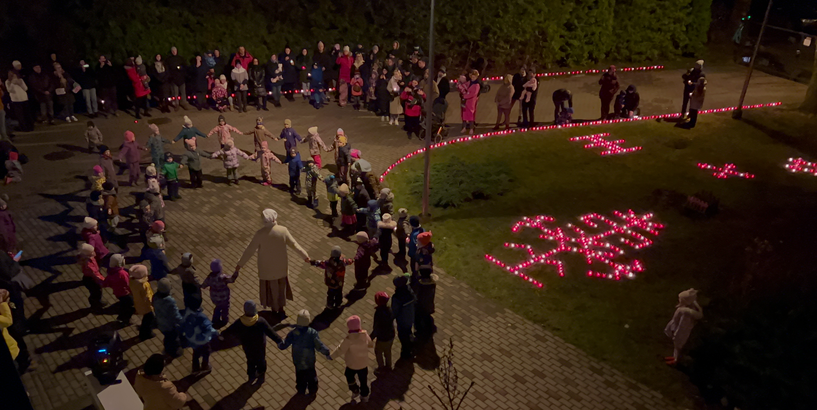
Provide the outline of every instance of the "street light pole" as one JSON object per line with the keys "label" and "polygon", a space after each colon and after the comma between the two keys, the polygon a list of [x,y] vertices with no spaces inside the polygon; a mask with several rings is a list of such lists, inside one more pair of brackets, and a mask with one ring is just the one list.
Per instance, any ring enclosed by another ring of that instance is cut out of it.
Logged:
{"label": "street light pole", "polygon": [[426,98],[425,104],[426,112],[425,153],[424,158],[425,163],[424,170],[424,183],[422,203],[422,216],[427,218],[430,217],[429,202],[430,178],[430,150],[432,134],[435,131],[432,129],[433,93],[433,86],[432,81],[435,80],[436,74],[434,71],[434,16],[435,0],[431,0],[430,17],[428,59],[427,69],[429,73],[425,94]]}
{"label": "street light pole", "polygon": [[772,5],[773,0],[769,0],[769,1],[761,27],[758,37],[756,41],[746,77],[737,107],[732,114],[732,119],[742,119],[743,106],[745,97],[753,71],[762,37],[765,29]]}

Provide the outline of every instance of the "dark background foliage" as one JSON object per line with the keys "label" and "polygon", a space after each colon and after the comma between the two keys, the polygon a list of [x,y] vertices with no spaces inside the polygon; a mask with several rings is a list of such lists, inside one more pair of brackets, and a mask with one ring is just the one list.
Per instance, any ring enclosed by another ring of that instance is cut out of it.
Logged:
{"label": "dark background foliage", "polygon": [[[395,39],[406,45],[427,47],[429,1],[389,0],[149,0],[10,0],[0,2],[0,58],[6,64],[14,58],[29,64],[34,59],[45,60],[50,53],[57,53],[61,61],[75,61],[105,53],[118,63],[126,56],[140,54],[144,57],[166,52],[174,44],[185,57],[218,47],[227,55],[241,45],[264,60],[288,44],[295,50],[301,47],[314,48],[317,40],[345,44],[362,43],[367,49],[373,44],[389,47]],[[703,48],[710,23],[711,0],[552,0],[495,2],[486,0],[450,0],[437,2],[436,15],[437,50],[441,58],[440,64],[461,68],[467,61],[483,57],[493,66],[515,65],[522,62],[535,64],[540,67],[579,65],[608,60],[649,61],[699,53]]]}

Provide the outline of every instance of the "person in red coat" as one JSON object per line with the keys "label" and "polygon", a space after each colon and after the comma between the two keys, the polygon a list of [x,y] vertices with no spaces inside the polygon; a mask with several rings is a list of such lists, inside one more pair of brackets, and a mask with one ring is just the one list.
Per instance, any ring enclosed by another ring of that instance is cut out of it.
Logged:
{"label": "person in red coat", "polygon": [[134,313],[134,302],[129,283],[130,280],[128,271],[125,268],[125,262],[124,257],[120,254],[115,254],[111,256],[107,275],[102,286],[111,288],[114,294],[119,300],[118,308],[119,312],[117,319],[119,322],[126,325],[130,323],[130,319]]}
{"label": "person in red coat", "polygon": [[236,67],[236,62],[240,61],[242,63],[242,67],[249,70],[250,67],[252,67],[254,58],[243,46],[240,46],[236,54],[235,53],[231,62],[231,66]]}
{"label": "person in red coat", "polygon": [[343,46],[343,53],[336,58],[336,63],[339,67],[339,83],[338,87],[339,95],[339,104],[341,107],[346,106],[349,92],[349,85],[351,81],[352,69],[354,61],[348,46]]}
{"label": "person in red coat", "polygon": [[150,79],[140,75],[138,71],[137,66],[133,58],[129,58],[126,63],[125,68],[127,74],[132,83],[134,94],[134,104],[135,118],[141,119],[140,110],[144,111],[144,116],[151,116],[148,112],[148,97],[150,94],[150,89],[146,87],[145,83]]}

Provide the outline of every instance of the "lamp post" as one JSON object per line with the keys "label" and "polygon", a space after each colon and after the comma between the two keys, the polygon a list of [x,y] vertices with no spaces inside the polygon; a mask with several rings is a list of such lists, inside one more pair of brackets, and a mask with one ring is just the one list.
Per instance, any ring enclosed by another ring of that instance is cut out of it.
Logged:
{"label": "lamp post", "polygon": [[432,82],[435,78],[434,67],[434,16],[435,0],[431,0],[429,36],[429,54],[427,67],[429,74],[425,92],[426,98],[425,104],[426,112],[425,152],[424,159],[425,163],[424,168],[424,182],[422,202],[422,215],[426,218],[430,218],[429,203],[430,177],[430,150],[432,134],[434,131],[432,128],[433,92],[433,86]]}
{"label": "lamp post", "polygon": [[750,79],[752,75],[762,37],[765,30],[772,5],[773,0],[769,0],[768,4],[758,37],[755,44],[746,77],[737,107],[732,114],[732,118],[738,120],[742,118],[743,107],[745,96],[746,95]]}

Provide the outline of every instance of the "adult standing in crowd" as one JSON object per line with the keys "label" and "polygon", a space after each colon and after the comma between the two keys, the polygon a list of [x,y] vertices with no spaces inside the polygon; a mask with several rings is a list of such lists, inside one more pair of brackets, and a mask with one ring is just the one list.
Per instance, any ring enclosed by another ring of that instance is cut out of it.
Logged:
{"label": "adult standing in crowd", "polygon": [[150,93],[150,89],[146,87],[147,79],[140,76],[137,64],[132,57],[127,60],[125,67],[125,71],[132,84],[134,95],[134,112],[137,119],[141,118],[140,111],[144,112],[144,116],[150,116],[148,109],[148,97]]}
{"label": "adult standing in crowd", "polygon": [[308,55],[308,48],[303,48],[295,60],[297,68],[299,72],[299,78],[303,99],[308,100],[310,96],[309,72],[312,66],[312,57]]}
{"label": "adult standing in crowd", "polygon": [[297,71],[290,46],[286,46],[283,52],[278,57],[279,62],[282,64],[283,76],[283,83],[282,90],[284,93],[286,98],[290,101],[294,99],[293,93],[295,92],[298,81],[298,76]]}
{"label": "adult standing in crowd", "polygon": [[29,132],[34,130],[33,122],[28,108],[29,104],[27,91],[28,87],[21,77],[20,78],[15,70],[10,70],[8,78],[5,82],[5,87],[10,99],[15,118],[18,122],[20,131],[25,132]]}
{"label": "adult standing in crowd", "polygon": [[687,109],[690,99],[690,97],[696,88],[699,79],[704,75],[702,71],[704,60],[697,60],[694,67],[687,70],[687,71],[682,77],[684,84],[684,90],[681,114],[685,118],[687,115]]}
{"label": "adult standing in crowd", "polygon": [[526,81],[523,85],[523,91],[520,96],[520,100],[522,115],[522,128],[532,127],[535,125],[534,114],[538,96],[538,80],[533,70],[528,70],[526,76]]}
{"label": "adult standing in crowd", "polygon": [[465,79],[465,76],[461,76],[460,80],[466,80],[459,83],[458,86],[461,98],[463,101],[461,116],[463,124],[461,134],[473,134],[475,127],[475,120],[476,112],[480,91],[479,72],[472,69],[468,75],[468,79]]}
{"label": "adult standing in crowd", "polygon": [[231,64],[234,68],[236,62],[239,61],[242,63],[242,67],[246,69],[250,67],[253,61],[254,57],[248,52],[246,50],[244,46],[240,46],[235,54],[232,59]]}
{"label": "adult standing in crowd", "polygon": [[266,86],[272,97],[272,102],[276,107],[280,107],[280,99],[283,80],[283,70],[276,54],[272,54],[270,59],[265,66],[266,76]]}
{"label": "adult standing in crowd", "polygon": [[187,68],[183,58],[178,55],[178,50],[175,46],[170,49],[171,55],[167,58],[167,62],[169,73],[169,77],[171,93],[170,95],[174,100],[173,104],[176,111],[180,106],[187,111],[186,79],[185,75]]}
{"label": "adult standing in crowd", "polygon": [[683,124],[684,127],[690,129],[695,127],[697,123],[698,112],[702,107],[704,103],[707,82],[705,75],[701,73],[690,96],[689,107],[689,121]]}
{"label": "adult standing in crowd", "polygon": [[268,111],[267,104],[267,92],[265,86],[266,68],[262,66],[257,58],[255,58],[249,71],[250,81],[251,79],[253,93],[256,98],[256,105],[257,111],[263,110]]}
{"label": "adult standing in crowd", "polygon": [[446,67],[441,67],[438,71],[435,79],[439,93],[437,100],[444,102],[446,101],[447,94],[450,92],[450,82],[446,75]]}
{"label": "adult standing in crowd", "polygon": [[[514,93],[512,97],[512,101],[511,108],[516,104],[524,90],[524,84],[527,80],[527,74],[526,69],[523,65],[519,70],[520,71],[513,75],[512,81],[512,85],[514,89]],[[517,125],[521,125],[522,121],[522,114],[521,101],[520,103],[520,108],[518,116]]]}
{"label": "adult standing in crowd", "polygon": [[235,66],[230,74],[233,81],[235,89],[235,104],[238,112],[247,112],[247,95],[249,91],[249,75],[247,70],[243,67],[243,63],[239,60],[235,60]]}
{"label": "adult standing in crowd", "polygon": [[497,91],[495,97],[495,101],[497,105],[497,117],[495,126],[493,130],[499,130],[502,117],[504,116],[505,129],[510,128],[510,112],[511,110],[514,92],[514,88],[512,84],[512,76],[508,74],[503,78],[503,83]]}
{"label": "adult standing in crowd", "polygon": [[97,69],[97,77],[99,89],[98,94],[99,101],[103,106],[103,111],[118,116],[117,112],[118,108],[116,82],[117,84],[116,73],[111,63],[104,54],[99,56],[99,65]]}
{"label": "adult standing in crowd", "polygon": [[157,100],[160,111],[165,112],[169,112],[168,105],[168,99],[170,96],[170,92],[169,73],[167,65],[160,54],[157,54],[150,71],[150,75],[152,82],[151,88],[154,96]]}
{"label": "adult standing in crowd", "polygon": [[213,65],[214,73],[215,77],[217,78],[225,73],[226,66],[227,62],[224,56],[222,56],[219,49],[214,49],[213,52],[214,67]]}
{"label": "adult standing in crowd", "polygon": [[328,89],[332,87],[332,79],[331,75],[332,69],[335,63],[331,58],[330,53],[325,49],[325,45],[322,41],[318,41],[316,50],[313,55],[313,62],[318,64],[318,67],[322,69],[324,76],[324,83],[327,89],[327,102],[329,94]]}
{"label": "adult standing in crowd", "polygon": [[9,141],[9,137],[8,132],[6,126],[6,114],[4,98],[5,98],[5,86],[2,84],[0,84],[0,141]]}
{"label": "adult standing in crowd", "polygon": [[265,209],[262,214],[264,226],[256,232],[240,259],[236,267],[237,272],[246,264],[253,255],[257,253],[260,299],[261,305],[269,307],[282,318],[286,317],[284,310],[286,299],[293,300],[293,295],[288,278],[288,265],[287,246],[296,249],[302,256],[305,261],[309,263],[309,257],[307,253],[292,236],[286,227],[277,224],[278,213],[271,209]]}
{"label": "adult standing in crowd", "polygon": [[207,108],[208,76],[209,67],[205,64],[202,56],[199,54],[196,58],[195,65],[192,69],[192,74],[194,81],[193,83],[195,88],[195,105],[200,112],[203,108]]}
{"label": "adult standing in crowd", "polygon": [[33,92],[34,96],[40,107],[40,119],[44,125],[46,123],[53,125],[54,110],[53,103],[55,82],[51,75],[43,72],[39,64],[33,65],[33,72],[29,77],[29,83]]}
{"label": "adult standing in crowd", "polygon": [[620,88],[616,72],[616,67],[612,64],[602,76],[599,82],[601,86],[599,93],[599,97],[601,101],[601,120],[607,119],[610,115],[610,106]]}
{"label": "adult standing in crowd", "polygon": [[55,95],[62,107],[59,117],[63,119],[67,122],[78,121],[74,114],[73,110],[75,101],[75,89],[76,85],[73,79],[62,67],[60,63],[54,63],[53,68],[54,68],[55,86]]}
{"label": "adult standing in crowd", "polygon": [[81,88],[82,90],[82,94],[86,104],[87,114],[89,117],[94,118],[98,115],[98,103],[96,89],[97,84],[96,75],[89,65],[84,60],[80,60],[75,77],[75,79]]}

